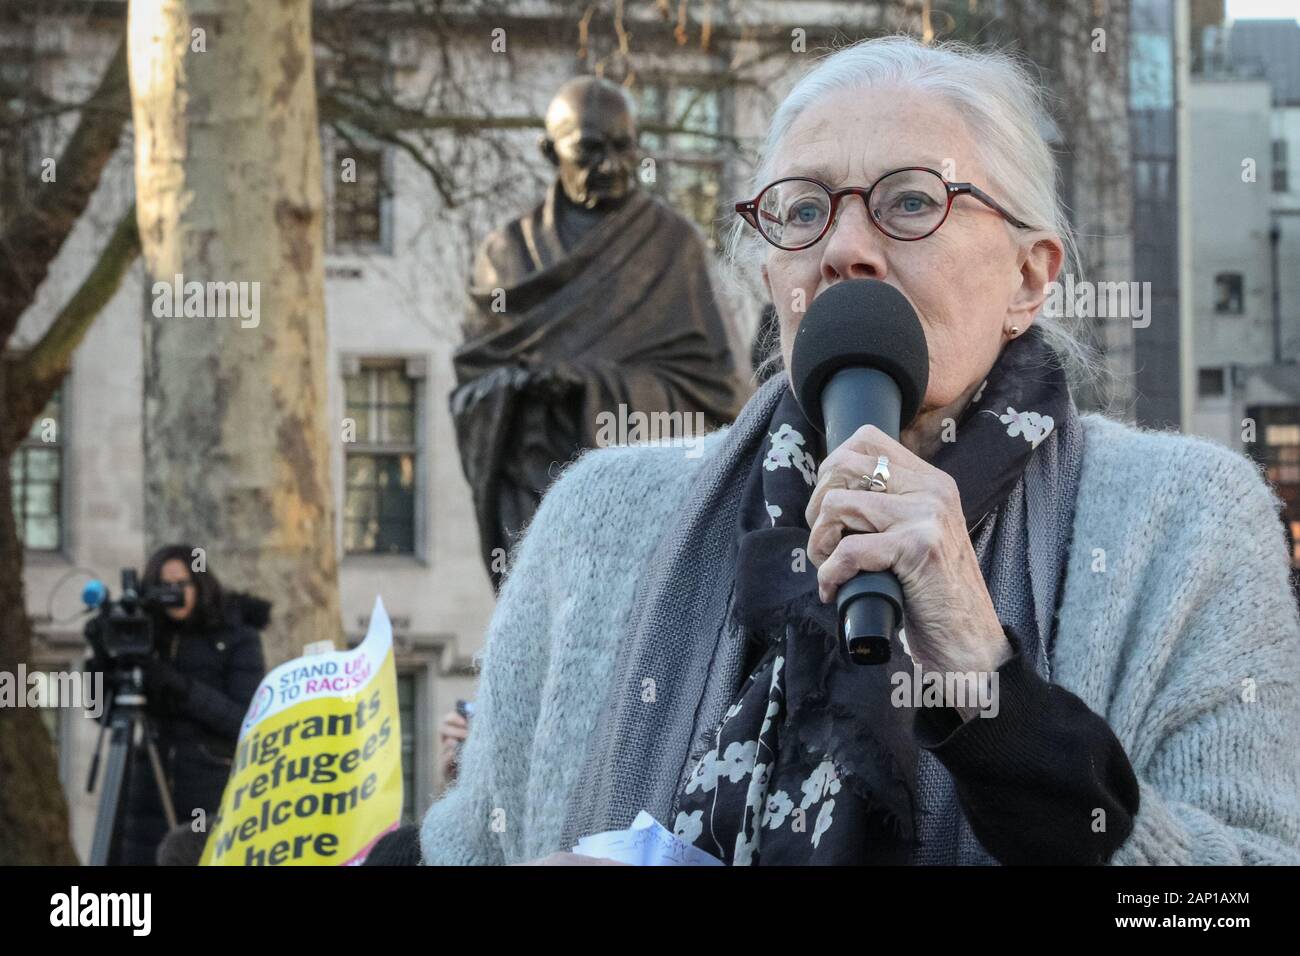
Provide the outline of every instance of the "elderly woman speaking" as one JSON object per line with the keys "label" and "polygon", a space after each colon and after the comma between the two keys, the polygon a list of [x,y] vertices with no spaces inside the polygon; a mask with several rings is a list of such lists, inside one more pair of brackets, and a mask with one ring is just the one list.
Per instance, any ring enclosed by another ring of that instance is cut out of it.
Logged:
{"label": "elderly woman speaking", "polygon": [[[1089,354],[1043,306],[1049,286],[1074,258],[1068,223],[1058,202],[1039,89],[1008,56],[889,38],[858,43],[824,58],[795,86],[773,117],[749,201],[738,203],[737,256],[752,246],[780,322],[781,355],[788,370],[797,330],[816,297],[841,283],[870,278],[896,288],[917,313],[928,349],[929,377],[918,412],[896,440],[872,425],[826,450],[782,372],[766,379],[735,423],[688,452],[669,443],[589,451],[559,477],[515,553],[485,645],[477,712],[457,782],[423,820],[424,863],[595,862],[568,852],[583,835],[627,827],[643,809],[687,842],[730,864],[910,863],[1211,864],[1300,863],[1300,633],[1275,495],[1248,459],[1214,444],[1077,412],[1068,386]],[[834,605],[836,591],[861,571],[892,571],[905,597],[904,627],[888,666],[858,666],[839,650]],[[978,674],[979,700],[959,699],[948,676]]]}

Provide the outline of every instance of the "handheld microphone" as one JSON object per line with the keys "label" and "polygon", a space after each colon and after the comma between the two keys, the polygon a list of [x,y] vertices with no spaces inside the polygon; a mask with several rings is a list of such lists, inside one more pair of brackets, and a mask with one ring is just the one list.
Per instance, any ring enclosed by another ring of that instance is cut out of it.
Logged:
{"label": "handheld microphone", "polygon": [[[814,300],[796,334],[791,363],[791,377],[795,396],[808,420],[825,435],[828,452],[839,446],[865,424],[873,424],[895,440],[916,416],[928,384],[929,359],[925,335],[915,311],[901,292],[880,280],[847,280],[832,286]],[[838,633],[851,661],[862,665],[885,663],[890,659],[890,645],[903,621],[904,601],[901,586],[892,572],[862,572],[840,587],[837,596]]]}

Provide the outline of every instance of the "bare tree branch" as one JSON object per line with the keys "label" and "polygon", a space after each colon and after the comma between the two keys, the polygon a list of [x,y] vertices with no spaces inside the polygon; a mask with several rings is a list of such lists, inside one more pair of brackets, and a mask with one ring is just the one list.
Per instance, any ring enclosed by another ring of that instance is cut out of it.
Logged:
{"label": "bare tree branch", "polygon": [[0,453],[7,455],[20,443],[69,370],[73,354],[99,313],[117,291],[126,273],[139,254],[140,244],[134,204],[119,221],[94,266],[32,350],[5,357],[11,363],[5,379],[4,399],[10,409],[7,434],[0,436]]}
{"label": "bare tree branch", "polygon": [[115,151],[129,112],[125,41],[121,43],[104,71],[92,100],[105,108],[83,111],[55,166],[57,179],[40,192],[35,204],[17,214],[0,240],[0,346],[7,342],[24,311],[30,306],[52,263],[97,189],[103,169]]}

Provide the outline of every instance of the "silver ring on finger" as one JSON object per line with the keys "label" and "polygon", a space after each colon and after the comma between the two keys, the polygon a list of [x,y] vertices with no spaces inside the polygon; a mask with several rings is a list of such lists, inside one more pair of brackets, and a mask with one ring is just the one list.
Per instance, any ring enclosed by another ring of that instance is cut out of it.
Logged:
{"label": "silver ring on finger", "polygon": [[883,492],[887,492],[890,478],[889,464],[887,456],[878,456],[876,467],[870,475],[863,475],[860,480],[864,490]]}

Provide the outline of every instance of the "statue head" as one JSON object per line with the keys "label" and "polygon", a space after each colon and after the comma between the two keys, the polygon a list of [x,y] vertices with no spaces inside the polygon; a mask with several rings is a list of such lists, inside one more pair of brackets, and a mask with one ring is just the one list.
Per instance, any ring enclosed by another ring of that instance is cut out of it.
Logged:
{"label": "statue head", "polygon": [[557,168],[563,191],[573,203],[587,209],[602,208],[619,204],[635,186],[635,171],[638,153],[636,132],[631,103],[620,87],[602,78],[585,76],[565,82],[549,105],[545,121],[546,135],[538,142],[544,154]]}

